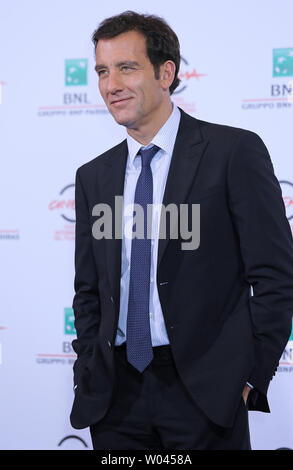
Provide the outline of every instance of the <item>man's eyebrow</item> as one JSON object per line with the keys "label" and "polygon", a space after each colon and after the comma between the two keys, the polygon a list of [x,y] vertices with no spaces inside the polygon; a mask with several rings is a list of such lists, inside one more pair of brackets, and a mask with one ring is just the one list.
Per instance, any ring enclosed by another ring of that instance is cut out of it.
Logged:
{"label": "man's eyebrow", "polygon": [[[140,64],[138,62],[134,61],[121,61],[115,64],[116,67],[120,67],[124,65],[131,66],[139,66]],[[95,69],[96,72],[103,69],[107,69],[107,66],[103,64],[96,64]]]}

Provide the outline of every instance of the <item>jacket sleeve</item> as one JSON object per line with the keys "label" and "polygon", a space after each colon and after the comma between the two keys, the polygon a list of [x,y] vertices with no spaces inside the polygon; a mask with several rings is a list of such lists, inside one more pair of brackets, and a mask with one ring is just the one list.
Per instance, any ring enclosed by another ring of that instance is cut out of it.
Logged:
{"label": "jacket sleeve", "polygon": [[255,400],[251,407],[252,409],[259,399],[260,408],[266,408],[267,404],[266,397],[268,387],[276,369],[291,332],[293,305],[293,253],[292,234],[286,215],[280,187],[273,168],[269,154],[261,138],[253,132],[243,131],[238,137],[228,167],[228,174],[229,201],[233,221],[239,240],[245,280],[253,288],[253,294],[250,298],[250,310],[255,349],[255,365],[247,381],[252,384],[255,388],[251,393]]}
{"label": "jacket sleeve", "polygon": [[90,210],[81,180],[80,169],[76,172],[75,195],[76,218],[75,241],[75,277],[74,281],[75,295],[73,301],[73,307],[75,318],[75,326],[77,334],[77,339],[72,342],[73,349],[77,353],[78,359],[83,356],[92,354],[93,344],[97,338],[100,319],[100,306],[98,290],[98,278],[94,261],[92,246],[92,232],[90,224]]}

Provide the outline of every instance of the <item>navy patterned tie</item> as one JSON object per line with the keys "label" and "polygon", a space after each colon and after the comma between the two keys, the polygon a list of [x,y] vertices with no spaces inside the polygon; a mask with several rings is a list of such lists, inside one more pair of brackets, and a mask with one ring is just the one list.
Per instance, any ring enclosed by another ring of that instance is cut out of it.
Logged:
{"label": "navy patterned tie", "polygon": [[147,237],[147,204],[152,204],[153,200],[153,184],[152,171],[150,165],[152,157],[160,150],[156,145],[148,149],[142,149],[137,153],[141,155],[142,167],[137,183],[135,193],[134,203],[139,205],[143,208],[144,218],[144,238],[132,238],[129,293],[127,324],[126,349],[128,362],[141,372],[149,365],[153,358],[153,354],[151,338],[149,310],[150,277],[151,255],[151,239]]}

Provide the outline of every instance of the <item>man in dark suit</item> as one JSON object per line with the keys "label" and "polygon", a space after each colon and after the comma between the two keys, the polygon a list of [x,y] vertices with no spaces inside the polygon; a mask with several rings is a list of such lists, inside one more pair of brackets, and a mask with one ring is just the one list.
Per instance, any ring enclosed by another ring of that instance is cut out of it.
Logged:
{"label": "man in dark suit", "polygon": [[[76,267],[74,309],[77,338],[72,345],[78,356],[74,366],[75,397],[70,421],[75,428],[90,427],[94,449],[250,449],[248,408],[268,412],[267,391],[290,333],[293,304],[293,261],[292,238],[280,190],[267,149],[260,138],[250,131],[209,123],[193,118],[175,106],[169,97],[179,83],[180,50],[177,36],[161,18],[126,12],[102,23],[93,36],[100,93],[115,121],[127,128],[127,139],[78,169],[76,176]],[[152,236],[146,236],[144,219],[143,236],[128,236],[126,228],[135,221],[132,204],[140,205],[144,216],[148,206],[187,207],[188,225],[196,223],[191,238],[200,232],[200,239],[186,247],[186,236],[181,232],[184,212],[179,212],[175,223],[169,220],[166,238],[161,237],[162,212],[151,212]],[[115,225],[109,237],[109,221]],[[116,203],[123,196],[121,211]]]}

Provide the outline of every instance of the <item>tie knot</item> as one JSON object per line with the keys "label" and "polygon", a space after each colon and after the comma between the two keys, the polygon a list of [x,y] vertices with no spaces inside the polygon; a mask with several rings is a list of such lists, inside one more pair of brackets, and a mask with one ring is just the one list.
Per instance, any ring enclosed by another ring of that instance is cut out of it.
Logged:
{"label": "tie knot", "polygon": [[142,165],[143,167],[148,166],[149,166],[154,155],[159,151],[159,147],[155,145],[154,146],[148,149],[145,149],[141,148],[138,153],[139,154],[141,155]]}

